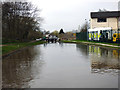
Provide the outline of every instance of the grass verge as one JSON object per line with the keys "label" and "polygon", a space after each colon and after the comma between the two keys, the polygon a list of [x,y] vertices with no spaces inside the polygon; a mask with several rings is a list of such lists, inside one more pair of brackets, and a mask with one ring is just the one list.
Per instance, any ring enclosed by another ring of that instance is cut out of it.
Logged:
{"label": "grass verge", "polygon": [[25,47],[37,45],[45,43],[44,41],[38,41],[34,42],[30,42],[18,43],[12,43],[6,44],[2,46],[2,55],[7,54],[11,52],[22,48]]}
{"label": "grass verge", "polygon": [[100,42],[88,41],[74,40],[64,40],[61,42],[68,43],[81,43],[91,45],[104,46],[105,47],[116,48],[120,49],[120,44],[114,43],[110,43]]}

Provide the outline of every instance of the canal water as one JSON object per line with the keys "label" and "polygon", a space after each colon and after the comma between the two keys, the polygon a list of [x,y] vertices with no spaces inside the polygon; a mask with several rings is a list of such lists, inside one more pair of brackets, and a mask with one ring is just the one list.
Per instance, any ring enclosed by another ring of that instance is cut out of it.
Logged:
{"label": "canal water", "polygon": [[10,56],[3,59],[2,64],[2,76],[3,88],[118,88],[118,74],[119,64],[120,50],[113,49],[100,47],[96,46],[92,46],[80,44],[73,44],[57,43],[55,44],[44,44],[31,47],[25,49]]}

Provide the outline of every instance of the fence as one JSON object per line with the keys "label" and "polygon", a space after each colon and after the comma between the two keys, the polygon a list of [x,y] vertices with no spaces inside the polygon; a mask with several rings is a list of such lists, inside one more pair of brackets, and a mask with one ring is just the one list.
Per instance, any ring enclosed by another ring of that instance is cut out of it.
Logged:
{"label": "fence", "polygon": [[87,38],[87,32],[79,32],[81,33],[76,33],[76,39],[79,40],[85,40],[86,42]]}
{"label": "fence", "polygon": [[93,31],[86,33],[88,32],[84,32],[76,33],[76,39],[79,40],[85,40],[94,41],[107,42],[111,42],[120,43],[120,30],[102,30],[98,31]]}

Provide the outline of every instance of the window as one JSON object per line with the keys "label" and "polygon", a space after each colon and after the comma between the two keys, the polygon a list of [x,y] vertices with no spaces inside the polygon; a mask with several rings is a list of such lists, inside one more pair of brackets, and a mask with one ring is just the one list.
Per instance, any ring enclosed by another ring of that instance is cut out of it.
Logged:
{"label": "window", "polygon": [[106,18],[98,18],[98,21],[96,22],[106,22],[107,21]]}

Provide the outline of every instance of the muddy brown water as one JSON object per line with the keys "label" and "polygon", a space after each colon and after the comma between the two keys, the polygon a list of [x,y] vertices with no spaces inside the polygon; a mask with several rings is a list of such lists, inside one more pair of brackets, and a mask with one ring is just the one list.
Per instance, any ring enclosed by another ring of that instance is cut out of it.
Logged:
{"label": "muddy brown water", "polygon": [[96,46],[87,45],[79,44],[71,44],[58,43],[54,44],[44,44],[35,46],[28,48],[25,49],[10,56],[3,59],[2,62],[2,76],[3,88],[118,88],[118,74],[119,64],[120,50],[105,48],[100,47]]}

